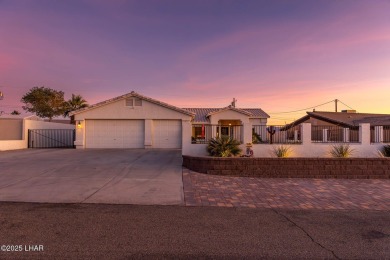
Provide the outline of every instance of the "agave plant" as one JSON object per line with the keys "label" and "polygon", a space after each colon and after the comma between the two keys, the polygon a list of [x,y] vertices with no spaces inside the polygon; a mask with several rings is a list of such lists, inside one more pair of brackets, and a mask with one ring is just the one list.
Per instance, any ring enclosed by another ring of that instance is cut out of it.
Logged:
{"label": "agave plant", "polygon": [[385,145],[385,147],[384,145],[380,151],[381,156],[386,157],[390,157],[390,145]]}
{"label": "agave plant", "polygon": [[207,147],[207,150],[210,155],[216,157],[229,157],[239,155],[242,151],[239,146],[240,142],[227,136],[221,136],[223,137],[211,138]]}
{"label": "agave plant", "polygon": [[353,155],[354,151],[348,144],[342,144],[340,145],[336,145],[332,146],[331,150],[330,151],[330,155],[335,158],[347,158]]}
{"label": "agave plant", "polygon": [[274,147],[273,148],[273,153],[276,157],[281,158],[286,158],[290,156],[292,152],[291,149],[291,147],[287,146],[280,145],[282,146]]}

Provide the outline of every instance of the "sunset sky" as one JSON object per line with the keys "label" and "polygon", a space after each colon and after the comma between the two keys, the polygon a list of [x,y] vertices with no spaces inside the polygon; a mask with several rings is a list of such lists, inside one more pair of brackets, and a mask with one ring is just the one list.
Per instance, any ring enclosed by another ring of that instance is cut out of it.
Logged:
{"label": "sunset sky", "polygon": [[[273,122],[284,123],[300,117],[305,112],[291,113],[277,113],[299,110],[321,104],[337,98],[359,112],[390,113],[390,0],[302,1],[287,0],[251,1],[217,1],[211,0],[183,1],[65,0],[61,1],[45,0],[0,0],[0,91],[4,93],[4,99],[0,101],[0,111],[10,112],[15,109],[22,111],[20,99],[33,86],[44,86],[64,91],[67,99],[73,94],[80,94],[91,104],[133,91],[181,107],[222,107],[228,105],[235,96],[238,107],[260,107],[274,118]],[[315,110],[332,110],[335,105],[327,104]],[[345,105],[339,104],[339,109],[346,109]]]}

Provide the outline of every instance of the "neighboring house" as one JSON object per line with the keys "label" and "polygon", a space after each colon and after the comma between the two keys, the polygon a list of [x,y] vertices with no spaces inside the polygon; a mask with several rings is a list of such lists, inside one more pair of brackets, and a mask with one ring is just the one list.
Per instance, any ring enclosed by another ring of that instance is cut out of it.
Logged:
{"label": "neighboring house", "polygon": [[193,149],[192,143],[203,142],[214,136],[229,135],[244,142],[252,142],[252,125],[265,125],[269,116],[260,109],[242,109],[231,106],[223,108],[189,108],[185,109],[176,107],[160,101],[132,92],[70,113],[76,123],[76,148],[175,148],[182,149],[184,154]]}
{"label": "neighboring house", "polygon": [[24,115],[8,115],[4,116],[0,116],[0,140],[21,140],[25,137],[23,136],[24,130],[23,132],[24,126],[24,120],[38,120],[39,118],[35,116],[31,115],[28,116]]}
{"label": "neighboring house", "polygon": [[298,125],[302,123],[311,123],[313,126],[318,125],[330,125],[346,127],[351,127],[358,126],[363,123],[369,123],[373,126],[378,125],[390,125],[390,115],[386,114],[359,113],[354,110],[343,110],[340,112],[325,112],[319,111],[307,112],[307,115],[289,124],[290,125]]}
{"label": "neighboring house", "polygon": [[[70,130],[74,129],[74,125],[69,124],[70,121],[66,124],[50,122],[46,122],[37,116],[31,115],[26,116],[26,115],[4,115],[0,117],[0,151],[4,150],[8,150],[23,149],[28,148],[29,136],[29,130],[34,130],[34,131],[51,129],[60,130],[66,129]],[[47,133],[42,134],[38,132],[38,137],[47,139],[55,142],[55,139]]]}
{"label": "neighboring house", "polygon": [[359,124],[370,124],[371,130],[371,141],[375,142],[374,132],[379,130],[386,140],[390,137],[390,115],[386,114],[358,113],[354,110],[343,110],[340,112],[327,112],[319,111],[307,112],[307,115],[287,125],[287,128],[291,127],[295,127],[303,123],[311,123],[312,127],[312,141],[323,141],[324,137],[324,131],[326,131],[327,139],[329,141],[336,141],[345,142],[345,140],[352,142],[359,142]]}

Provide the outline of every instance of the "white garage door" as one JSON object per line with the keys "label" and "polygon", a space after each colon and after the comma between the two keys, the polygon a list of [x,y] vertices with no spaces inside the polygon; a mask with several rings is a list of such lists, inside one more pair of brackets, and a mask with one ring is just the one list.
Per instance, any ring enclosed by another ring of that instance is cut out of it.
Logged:
{"label": "white garage door", "polygon": [[144,120],[86,120],[86,147],[89,148],[144,148]]}
{"label": "white garage door", "polygon": [[153,148],[181,148],[182,144],[182,127],[181,120],[153,120],[154,131],[153,132]]}

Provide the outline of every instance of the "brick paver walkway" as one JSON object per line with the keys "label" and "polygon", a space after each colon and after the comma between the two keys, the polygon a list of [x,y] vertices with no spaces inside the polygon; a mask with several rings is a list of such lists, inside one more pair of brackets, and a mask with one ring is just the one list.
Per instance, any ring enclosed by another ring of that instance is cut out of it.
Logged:
{"label": "brick paver walkway", "polygon": [[390,180],[368,180],[356,179],[352,180],[344,179],[275,179],[219,176],[209,175],[194,172],[184,168],[183,171],[183,178],[185,202],[186,206],[210,206],[233,207],[268,208],[305,209],[357,209],[390,210]]}

